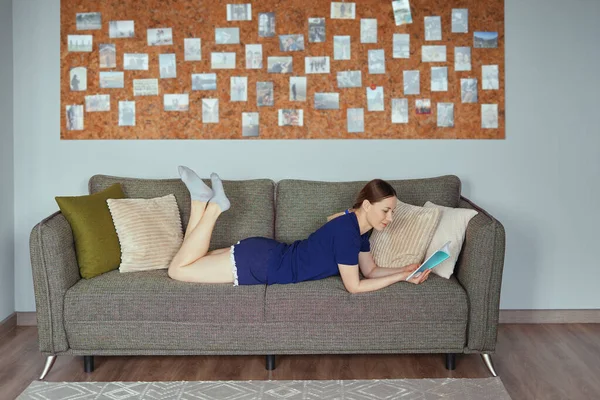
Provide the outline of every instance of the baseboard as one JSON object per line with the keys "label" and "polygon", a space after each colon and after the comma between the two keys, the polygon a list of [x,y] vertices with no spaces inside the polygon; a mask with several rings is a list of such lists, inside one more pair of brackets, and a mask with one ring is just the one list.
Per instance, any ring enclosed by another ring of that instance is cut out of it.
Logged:
{"label": "baseboard", "polygon": [[13,313],[6,318],[2,321],[0,323],[0,337],[2,337],[16,326],[17,326],[17,314],[13,312]]}
{"label": "baseboard", "polygon": [[[600,323],[600,309],[592,309],[588,310],[500,310],[499,323],[508,324],[528,324],[567,323]],[[0,323],[0,336],[12,329],[15,326],[37,326],[36,312],[18,312],[12,314]]]}
{"label": "baseboard", "polygon": [[587,310],[500,310],[499,323],[510,324],[549,324],[553,323],[557,324],[572,323],[600,323],[600,309],[591,309]]}

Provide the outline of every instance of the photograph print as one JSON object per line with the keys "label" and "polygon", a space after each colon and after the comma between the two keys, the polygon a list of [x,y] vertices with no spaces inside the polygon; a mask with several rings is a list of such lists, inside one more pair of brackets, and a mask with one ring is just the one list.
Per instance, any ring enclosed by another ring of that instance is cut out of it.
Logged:
{"label": "photograph print", "polygon": [[119,101],[119,117],[118,126],[136,126],[136,112],[135,101]]}
{"label": "photograph print", "polygon": [[99,72],[99,79],[100,81],[99,86],[101,88],[124,88],[124,72]]}
{"label": "photograph print", "polygon": [[422,62],[446,62],[446,54],[447,50],[446,46],[422,46]]}
{"label": "photograph print", "polygon": [[403,71],[403,86],[405,95],[420,95],[420,70],[409,70],[407,71]]}
{"label": "photograph print", "polygon": [[243,112],[242,115],[242,136],[247,137],[255,137],[259,136],[259,112]]}
{"label": "photograph print", "polygon": [[306,101],[307,85],[307,77],[290,77],[290,92],[289,101]]}
{"label": "photograph print", "polygon": [[305,57],[305,73],[307,74],[330,73],[330,57],[327,56],[323,57]]}
{"label": "photograph print", "polygon": [[258,22],[258,37],[275,37],[275,14],[271,12],[268,13],[259,13]]}
{"label": "photograph print", "polygon": [[294,34],[292,35],[279,35],[279,41],[280,51],[284,52],[291,51],[304,51],[304,36],[299,34]]}
{"label": "photograph print", "polygon": [[364,108],[347,108],[347,129],[348,133],[360,133],[364,132]]}
{"label": "photograph print", "polygon": [[343,2],[331,2],[331,12],[330,19],[355,19],[356,13],[355,7],[355,3]]}
{"label": "photograph print", "polygon": [[481,123],[482,121],[481,127],[484,129],[496,129],[499,127],[498,116],[498,104],[481,104]]}
{"label": "photograph print", "polygon": [[100,30],[102,27],[101,17],[101,13],[97,12],[93,12],[89,13],[76,13],[76,30]]}
{"label": "photograph print", "polygon": [[399,124],[405,124],[409,122],[408,109],[408,99],[404,98],[396,98],[392,100],[392,105],[391,103],[392,111],[392,123]]}
{"label": "photograph print", "polygon": [[67,130],[84,130],[84,124],[83,105],[66,105],[66,122]]}
{"label": "photograph print", "polygon": [[270,73],[293,73],[293,58],[289,56],[285,57],[268,57],[268,62],[267,71]]}
{"label": "photograph print", "polygon": [[431,114],[431,100],[429,99],[417,99],[415,103],[416,109],[416,114]]}
{"label": "photograph print", "polygon": [[85,108],[86,112],[103,112],[110,111],[110,95],[90,95],[85,97],[86,103]]}
{"label": "photograph print", "polygon": [[468,9],[452,9],[452,27],[451,29],[452,33],[468,33]]}
{"label": "photograph print", "polygon": [[474,32],[474,48],[498,48],[498,32],[480,32],[476,31],[478,32]]}
{"label": "photograph print", "polygon": [[71,91],[83,91],[87,90],[87,68],[83,67],[75,67],[70,70],[70,87]]}
{"label": "photograph print", "polygon": [[385,74],[385,57],[383,49],[376,49],[374,50],[368,50],[368,68],[370,74]]}
{"label": "photograph print", "polygon": [[437,127],[454,127],[454,103],[437,103]]}
{"label": "photograph print", "polygon": [[448,67],[431,67],[431,91],[434,92],[448,91]]}
{"label": "photograph print", "polygon": [[211,52],[211,69],[235,69],[236,63],[236,52]]}
{"label": "photograph print", "polygon": [[192,74],[192,91],[205,90],[217,90],[217,80],[216,73],[203,73],[201,74]]}
{"label": "photograph print", "polygon": [[360,43],[377,43],[377,19],[366,18],[362,18],[360,28],[361,28],[360,35]]}
{"label": "photograph print", "polygon": [[124,70],[148,70],[149,66],[149,59],[148,54],[132,53],[125,53],[123,57],[124,57],[123,61],[123,66]]}
{"label": "photograph print", "polygon": [[184,61],[202,61],[201,50],[201,39],[197,38],[184,38]]}
{"label": "photograph print", "polygon": [[498,65],[482,65],[482,90],[499,90],[499,69]]}
{"label": "photograph print", "polygon": [[92,52],[93,48],[93,35],[68,35],[68,52]]}
{"label": "photograph print", "polygon": [[393,34],[393,58],[402,58],[406,59],[410,58],[410,34]]}
{"label": "photograph print", "polygon": [[337,83],[339,88],[351,88],[362,87],[362,73],[359,69],[355,71],[343,71],[337,72]]}
{"label": "photograph print", "polygon": [[325,28],[325,18],[309,18],[308,21],[309,29],[309,33],[308,35],[309,39],[309,43],[320,43],[325,42],[326,33]]}
{"label": "photograph print", "polygon": [[291,109],[279,109],[278,112],[278,126],[303,126],[303,110]]}
{"label": "photograph print", "polygon": [[455,71],[471,71],[471,47],[455,47]]}
{"label": "photograph print", "polygon": [[315,93],[314,102],[314,108],[318,110],[339,109],[339,93]]}
{"label": "photograph print", "polygon": [[230,101],[234,102],[239,101],[247,101],[247,93],[248,77],[243,77],[231,76],[230,79]]}
{"label": "photograph print", "polygon": [[215,28],[215,44],[240,44],[240,34],[239,28],[235,27],[236,28]]}
{"label": "photograph print", "polygon": [[461,103],[478,103],[478,88],[477,79],[461,79]]}
{"label": "photograph print", "polygon": [[409,0],[393,0],[392,3],[392,9],[394,14],[395,24],[397,25],[412,24],[413,20],[412,21],[412,16],[410,8]]}
{"label": "photograph print", "polygon": [[367,94],[367,99],[368,111],[384,111],[384,90],[382,86],[377,86],[374,90],[370,88],[366,88]]}
{"label": "photograph print", "polygon": [[246,69],[263,69],[263,52],[261,44],[245,44],[246,62]]}
{"label": "photograph print", "polygon": [[429,16],[425,18],[425,41],[442,41],[442,35],[441,16]]}
{"label": "photograph print", "polygon": [[252,13],[251,4],[227,4],[227,21],[248,21],[252,20]]}
{"label": "photograph print", "polygon": [[147,29],[147,40],[148,46],[172,45],[173,41],[172,28],[157,28],[155,29]]}
{"label": "photograph print", "polygon": [[334,36],[334,60],[350,60],[351,58],[350,36]]}
{"label": "photograph print", "polygon": [[100,68],[116,68],[116,45],[112,44],[99,44],[99,52]]}
{"label": "photograph print", "polygon": [[160,78],[166,79],[169,78],[177,78],[176,61],[176,54],[159,54],[159,58]]}
{"label": "photograph print", "polygon": [[257,82],[256,87],[257,106],[274,106],[274,95],[273,82]]}
{"label": "photograph print", "polygon": [[164,111],[181,111],[181,112],[189,110],[189,94],[164,94]]}
{"label": "photograph print", "polygon": [[135,35],[134,24],[134,20],[127,20],[123,21],[109,21],[109,38],[133,38]]}
{"label": "photograph print", "polygon": [[207,123],[219,123],[219,100],[212,98],[207,98],[202,100],[202,122],[206,124]]}

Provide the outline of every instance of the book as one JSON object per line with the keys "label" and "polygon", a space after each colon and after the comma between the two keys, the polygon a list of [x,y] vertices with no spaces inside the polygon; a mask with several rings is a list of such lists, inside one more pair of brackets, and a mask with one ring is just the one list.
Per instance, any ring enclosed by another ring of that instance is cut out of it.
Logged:
{"label": "book", "polygon": [[412,277],[436,266],[442,262],[450,257],[450,251],[449,246],[452,241],[447,241],[441,248],[435,252],[428,258],[412,273],[404,280],[409,281]]}

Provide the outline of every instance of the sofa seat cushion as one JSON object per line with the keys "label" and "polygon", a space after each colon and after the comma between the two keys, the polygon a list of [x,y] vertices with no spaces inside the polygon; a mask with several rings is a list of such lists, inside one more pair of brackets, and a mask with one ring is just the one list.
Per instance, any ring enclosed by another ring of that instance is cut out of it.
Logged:
{"label": "sofa seat cushion", "polygon": [[158,270],[124,273],[114,270],[88,280],[80,280],[66,292],[64,303],[64,316],[67,329],[70,323],[80,323],[88,321],[98,323],[105,321],[120,322],[151,322],[220,323],[256,323],[264,321],[263,306],[265,286],[261,285],[234,286],[230,284],[205,284],[176,281],[169,277],[166,270]]}
{"label": "sofa seat cushion", "polygon": [[417,323],[430,321],[466,324],[468,317],[468,302],[466,292],[454,276],[449,279],[442,278],[436,275],[430,275],[428,280],[419,285],[405,282],[400,282],[376,291],[356,294],[348,293],[339,275],[320,280],[283,285],[276,284],[267,286],[265,305],[265,322],[295,322],[302,323],[324,321],[332,324],[344,322],[349,323],[373,322],[381,324],[395,322]]}

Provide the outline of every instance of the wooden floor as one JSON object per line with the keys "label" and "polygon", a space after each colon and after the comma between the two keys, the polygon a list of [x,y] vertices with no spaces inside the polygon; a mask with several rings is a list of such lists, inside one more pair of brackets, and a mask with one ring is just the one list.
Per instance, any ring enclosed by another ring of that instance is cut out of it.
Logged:
{"label": "wooden floor", "polygon": [[[443,355],[320,355],[276,356],[276,370],[266,371],[264,356],[157,356],[121,357],[95,356],[95,371],[87,375],[83,370],[83,357],[59,356],[45,381],[120,381],[219,380],[291,380],[433,378],[486,378],[490,376],[479,355],[461,355],[457,357],[456,371],[445,370]],[[557,399],[600,399],[600,324],[501,324],[499,330],[497,352],[493,357],[496,369],[513,400],[532,399],[552,400]],[[34,380],[38,379],[46,359],[38,352],[37,327],[17,326],[0,339],[0,398],[14,399]]]}

